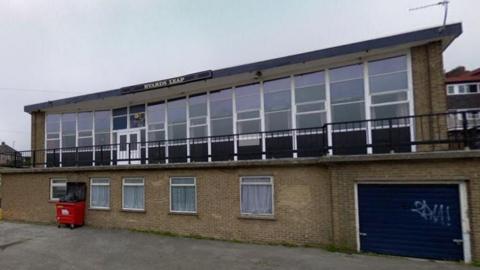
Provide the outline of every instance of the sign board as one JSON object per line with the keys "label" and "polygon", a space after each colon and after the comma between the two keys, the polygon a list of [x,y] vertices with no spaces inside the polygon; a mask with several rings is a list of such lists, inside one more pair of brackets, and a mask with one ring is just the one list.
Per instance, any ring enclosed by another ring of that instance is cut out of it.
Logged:
{"label": "sign board", "polygon": [[122,88],[122,94],[128,94],[162,88],[178,85],[184,84],[196,81],[212,78],[212,72],[210,69],[209,71],[205,71],[186,75],[168,79],[157,81],[150,82],[143,84],[126,87]]}

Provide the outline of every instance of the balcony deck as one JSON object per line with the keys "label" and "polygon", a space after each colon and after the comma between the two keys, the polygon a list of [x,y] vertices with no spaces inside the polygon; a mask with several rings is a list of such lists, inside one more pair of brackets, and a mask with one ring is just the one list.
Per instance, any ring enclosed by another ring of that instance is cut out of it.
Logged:
{"label": "balcony deck", "polygon": [[321,157],[393,155],[403,153],[410,153],[456,151],[470,149],[480,149],[480,120],[469,117],[473,112],[468,111],[398,117],[326,124],[321,127],[252,133],[156,141],[125,142],[112,144],[76,147],[19,151],[13,154],[9,166],[14,168],[43,167],[82,167],[103,166],[176,164],[199,163],[207,166],[213,162],[240,162],[264,160],[309,160]]}

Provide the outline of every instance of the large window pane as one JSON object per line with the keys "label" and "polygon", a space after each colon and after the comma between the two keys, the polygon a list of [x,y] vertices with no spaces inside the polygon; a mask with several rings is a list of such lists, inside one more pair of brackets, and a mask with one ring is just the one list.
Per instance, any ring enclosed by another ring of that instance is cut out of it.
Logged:
{"label": "large window pane", "polygon": [[110,139],[111,117],[111,112],[109,111],[98,111],[94,113],[95,129],[95,145],[103,145],[110,144]]}
{"label": "large window pane", "polygon": [[144,201],[145,197],[144,190],[144,180],[135,178],[136,179],[123,179],[123,209],[134,210],[144,210]]}
{"label": "large window pane", "polygon": [[83,147],[88,146],[92,146],[93,144],[93,113],[91,112],[82,112],[78,114],[78,146]]}
{"label": "large window pane", "polygon": [[100,178],[96,179],[91,179],[91,192],[90,207],[93,208],[108,209],[110,206],[110,183],[109,179],[103,179]]}
{"label": "large window pane", "polygon": [[78,114],[78,127],[79,131],[90,130],[94,129],[93,128],[93,113],[91,112],[82,112]]}
{"label": "large window pane", "polygon": [[221,91],[211,93],[210,96],[210,109],[211,117],[214,118],[218,118],[223,117],[232,116],[232,90],[230,89],[226,89]]}
{"label": "large window pane", "polygon": [[189,113],[190,117],[204,116],[207,115],[207,96],[205,95],[199,95],[201,96],[197,96],[189,97]]}
{"label": "large window pane", "polygon": [[402,104],[398,104],[388,105],[378,106],[372,107],[372,113],[371,111],[372,117],[373,119],[384,118],[399,117],[404,116],[408,116],[409,112],[408,103],[404,103]]}
{"label": "large window pane", "polygon": [[356,79],[363,79],[363,65],[361,64],[357,64],[355,65],[348,66],[332,69],[330,71],[330,78],[331,82],[342,81]]}
{"label": "large window pane", "polygon": [[144,127],[145,125],[145,105],[142,104],[142,105],[133,106],[129,108],[130,120],[130,128],[137,128]]}
{"label": "large window pane", "polygon": [[372,96],[372,104],[377,104],[389,102],[393,102],[407,100],[407,92],[405,91],[400,91],[402,92],[397,92],[379,95],[376,95]]}
{"label": "large window pane", "polygon": [[265,125],[266,131],[283,130],[291,129],[291,82],[290,78],[281,79],[270,81],[264,82],[264,98],[265,120]]}
{"label": "large window pane", "polygon": [[149,129],[153,129],[151,125],[159,123],[164,123],[165,119],[165,104],[163,103],[159,103],[161,104],[149,105],[147,108],[148,119]]}
{"label": "large window pane", "polygon": [[347,102],[356,101],[360,101],[364,99],[364,79],[355,79],[341,82],[331,83],[331,100],[332,104]]}
{"label": "large window pane", "polygon": [[51,179],[50,182],[50,199],[53,200],[57,200],[63,197],[66,193],[66,186],[67,180],[61,179]]}
{"label": "large window pane", "polygon": [[225,118],[221,119],[212,119],[211,122],[211,135],[214,136],[228,135],[232,134],[233,126],[232,122],[232,118]]}
{"label": "large window pane", "polygon": [[190,132],[190,137],[194,138],[197,137],[204,137],[208,135],[207,132],[207,96],[205,95],[190,97],[188,102],[189,104],[189,110]]}
{"label": "large window pane", "polygon": [[63,114],[62,117],[62,147],[75,147],[76,145],[76,114],[72,113],[70,114]]}
{"label": "large window pane", "polygon": [[406,56],[401,56],[399,57],[391,58],[368,62],[370,92],[372,108],[371,106],[371,118],[375,119],[408,116],[408,102],[400,104],[391,104],[392,102],[407,101],[408,84],[407,61]]}
{"label": "large window pane", "polygon": [[325,100],[325,72],[317,72],[313,73],[295,76],[295,100],[297,104],[299,103],[315,101],[316,100]]}
{"label": "large window pane", "polygon": [[171,199],[171,212],[196,212],[196,194],[195,178],[171,178],[171,189],[170,193]]}
{"label": "large window pane", "polygon": [[186,122],[186,100],[184,99],[179,99],[181,100],[169,101],[167,104],[167,108],[168,122],[169,124]]}
{"label": "large window pane", "polygon": [[179,100],[171,101],[167,103],[167,108],[168,130],[168,139],[181,139],[186,138],[186,99],[181,99]]}
{"label": "large window pane", "polygon": [[60,132],[60,124],[61,116],[58,114],[48,114],[47,117],[47,132],[50,133],[56,133]]}
{"label": "large window pane", "polygon": [[46,139],[47,149],[59,148],[60,146],[60,127],[61,115],[57,114],[48,114],[46,118],[46,123],[47,137]]}
{"label": "large window pane", "polygon": [[291,128],[291,114],[290,110],[286,111],[283,111],[270,113],[266,113],[265,118],[265,127],[267,131],[284,130],[292,129]]}
{"label": "large window pane", "polygon": [[110,132],[110,121],[111,115],[110,111],[96,111],[95,114],[95,132]]}
{"label": "large window pane", "polygon": [[276,111],[281,110],[290,110],[291,104],[291,97],[290,90],[286,91],[284,91],[272,93],[266,93],[264,94],[265,104],[265,111],[268,112]]}
{"label": "large window pane", "polygon": [[364,103],[362,102],[356,102],[358,103],[353,103],[338,105],[332,105],[332,118],[333,122],[340,122],[353,121],[364,120],[365,118],[365,110]]}
{"label": "large window pane", "polygon": [[401,57],[397,57],[379,60],[377,61],[373,61],[369,62],[368,67],[369,71],[369,75],[375,75],[395,72],[398,71],[407,70],[407,61],[406,56],[399,56]]}
{"label": "large window pane", "polygon": [[330,72],[331,81],[330,88],[331,99],[332,117],[332,122],[356,121],[365,119],[364,94],[363,65],[360,64],[333,69]]}
{"label": "large window pane", "polygon": [[117,109],[114,109],[113,112],[113,129],[115,130],[126,129],[127,127],[127,108],[121,108]]}
{"label": "large window pane", "polygon": [[322,127],[326,122],[326,113],[324,112],[317,112],[319,113],[315,113],[303,114],[297,115],[297,128],[313,128]]}
{"label": "large window pane", "polygon": [[110,144],[110,133],[96,133],[95,136],[95,144],[98,145],[105,145]]}
{"label": "large window pane", "polygon": [[249,110],[255,110],[260,108],[260,88],[259,84],[254,84],[252,85],[243,86],[235,88],[236,104],[236,108],[237,112]]}
{"label": "large window pane", "polygon": [[378,76],[370,77],[370,91],[373,93],[388,91],[397,90],[403,90],[408,88],[407,72],[398,72],[400,73],[395,73]]}
{"label": "large window pane", "polygon": [[241,214],[262,215],[273,215],[273,185],[271,179],[266,177],[243,177],[241,180]]}
{"label": "large window pane", "polygon": [[260,120],[248,120],[250,121],[245,121],[237,122],[237,131],[239,134],[246,133],[254,133],[259,132],[261,131]]}
{"label": "large window pane", "polygon": [[192,138],[205,137],[209,134],[207,134],[207,130],[206,125],[202,125],[204,126],[200,126],[190,127],[190,137]]}
{"label": "large window pane", "polygon": [[182,139],[186,138],[186,124],[177,124],[173,125],[169,125],[168,129],[168,133],[169,139]]}

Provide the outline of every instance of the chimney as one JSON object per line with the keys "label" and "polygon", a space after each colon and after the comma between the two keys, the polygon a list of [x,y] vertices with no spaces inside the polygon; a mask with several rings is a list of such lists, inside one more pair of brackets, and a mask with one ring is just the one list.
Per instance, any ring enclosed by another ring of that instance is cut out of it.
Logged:
{"label": "chimney", "polygon": [[5,145],[5,141],[4,143],[2,140],[1,145]]}

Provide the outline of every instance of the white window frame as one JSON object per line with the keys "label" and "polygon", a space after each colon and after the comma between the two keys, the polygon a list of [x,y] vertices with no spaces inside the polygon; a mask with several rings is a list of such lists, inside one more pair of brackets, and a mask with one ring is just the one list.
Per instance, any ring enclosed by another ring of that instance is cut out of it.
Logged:
{"label": "white window frame", "polygon": [[[187,213],[196,214],[198,210],[197,205],[197,194],[196,177],[186,176],[173,176],[175,177],[170,177],[169,182],[170,186],[169,187],[169,192],[170,196],[169,197],[170,203],[169,201],[170,208],[171,209],[169,209],[171,213]],[[191,187],[193,186],[195,190],[195,211],[183,211],[173,210],[172,207],[172,187]],[[192,184],[172,184],[172,180],[176,179],[177,178],[190,178],[194,180]]]}
{"label": "white window frame", "polygon": [[[273,217],[275,214],[275,197],[274,180],[273,176],[241,176],[239,185],[240,191],[240,196],[239,200],[240,204],[240,215],[243,216],[252,216],[269,217]],[[267,178],[270,180],[270,184],[272,188],[272,197],[271,195],[272,201],[272,213],[260,213],[262,214],[256,213],[246,213],[242,211],[242,186],[245,185],[265,185],[265,182],[261,183],[253,183],[243,184],[243,179],[247,179],[245,178]]]}
{"label": "white window frame", "polygon": [[[108,210],[110,209],[111,199],[111,190],[110,186],[111,181],[110,178],[102,177],[95,177],[90,179],[90,195],[89,208],[92,209],[99,209]],[[106,207],[94,206],[92,202],[92,196],[93,192],[92,191],[94,186],[108,186],[109,190],[109,196],[108,207]],[[107,183],[94,183],[95,180],[106,180],[109,182]]]}
{"label": "white window frame", "polygon": [[[122,180],[122,210],[133,211],[137,211],[141,212],[145,211],[145,198],[146,194],[145,185],[145,181],[144,177],[124,177]],[[124,198],[125,190],[125,186],[143,186],[144,190],[143,191],[144,193],[143,208],[126,208],[124,207],[125,203]],[[131,183],[127,184],[125,183],[125,180],[142,180],[142,184],[136,184],[138,183],[132,184]]]}
{"label": "white window frame", "polygon": [[[65,186],[65,189],[68,180],[65,178],[51,178],[50,181],[50,201],[59,201],[60,198],[53,198],[53,189],[54,187],[58,187]],[[62,183],[54,183],[54,181],[65,181]]]}

